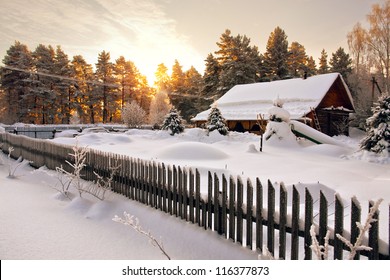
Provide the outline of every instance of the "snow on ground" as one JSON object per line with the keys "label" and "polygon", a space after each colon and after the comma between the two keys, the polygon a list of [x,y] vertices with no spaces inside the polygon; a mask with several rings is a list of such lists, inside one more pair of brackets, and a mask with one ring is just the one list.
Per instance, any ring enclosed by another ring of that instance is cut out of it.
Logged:
{"label": "snow on ground", "polygon": [[[171,252],[173,259],[252,259],[257,258],[255,253],[222,239],[215,234],[114,194],[106,202],[98,202],[90,198],[81,200],[76,196],[70,201],[56,199],[56,191],[51,188],[54,179],[47,175],[44,169],[34,170],[23,168],[18,172],[25,175],[13,180],[7,178],[7,169],[5,165],[0,166],[0,219],[4,225],[0,230],[0,259],[33,259],[38,258],[81,259],[154,259],[163,258],[156,248],[146,244],[149,242],[131,229],[110,221],[114,215],[120,215],[126,211],[138,217],[143,227],[150,230],[156,237],[161,236],[167,251]],[[353,195],[362,202],[363,212],[367,212],[367,201],[384,198],[381,208],[381,225],[389,225],[388,209],[390,200],[390,160],[356,152],[362,135],[353,131],[352,137],[334,137],[344,145],[316,145],[307,140],[300,139],[297,144],[268,141],[264,141],[263,153],[259,151],[260,136],[232,132],[227,136],[222,136],[216,130],[208,136],[205,131],[196,128],[186,130],[183,134],[172,136],[167,131],[131,130],[125,133],[92,133],[79,136],[75,138],[63,137],[48,141],[71,145],[79,145],[125,155],[198,169],[201,173],[202,186],[206,186],[207,171],[253,179],[258,177],[265,186],[268,179],[272,182],[284,182],[290,191],[294,183],[302,194],[306,186],[314,195],[318,195],[320,189],[324,191],[330,199],[337,193],[348,202]],[[380,232],[382,240],[388,240],[388,227],[386,226]]]}
{"label": "snow on ground", "polygon": [[112,221],[115,215],[122,217],[125,211],[138,218],[143,229],[152,233],[157,239],[161,239],[165,249],[172,259],[257,259],[257,254],[226,240],[212,232],[208,231],[152,208],[113,193],[104,201],[99,201],[95,198],[86,196],[81,199],[74,193],[72,200],[63,197],[50,186],[55,186],[56,180],[53,176],[54,171],[48,171],[43,168],[35,170],[25,164],[17,169],[18,178],[14,179],[7,178],[8,172],[6,165],[0,165],[0,259],[16,260],[21,259],[62,259],[165,259],[158,249],[149,244],[149,240],[133,229]]}

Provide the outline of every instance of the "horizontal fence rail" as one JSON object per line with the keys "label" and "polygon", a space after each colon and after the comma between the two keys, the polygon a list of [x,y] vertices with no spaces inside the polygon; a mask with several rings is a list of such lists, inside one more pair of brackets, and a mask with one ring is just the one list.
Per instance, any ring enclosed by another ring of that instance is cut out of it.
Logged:
{"label": "horizontal fence rail", "polygon": [[[360,204],[355,198],[350,200],[350,229],[344,228],[345,209],[343,200],[336,195],[331,204],[321,191],[318,200],[314,200],[310,192],[305,189],[303,198],[294,185],[290,199],[285,185],[276,186],[269,181],[264,186],[258,178],[253,181],[248,179],[245,183],[241,178],[221,176],[209,172],[206,186],[201,185],[201,175],[197,169],[185,168],[178,166],[167,166],[163,163],[137,159],[126,156],[93,150],[89,150],[85,164],[83,178],[92,181],[97,179],[96,174],[108,178],[112,165],[120,166],[111,185],[112,190],[129,198],[209,230],[213,230],[228,239],[260,253],[266,248],[274,256],[281,259],[297,259],[301,256],[308,260],[313,258],[311,247],[312,239],[310,232],[312,223],[316,224],[317,230],[316,237],[320,244],[324,246],[324,240],[328,230],[332,230],[329,242],[333,249],[333,259],[344,259],[349,250],[342,241],[334,236],[340,234],[347,238],[352,244],[357,240],[359,233],[355,222],[361,222],[362,212]],[[12,157],[28,159],[35,168],[43,166],[53,170],[57,167],[70,168],[65,162],[73,162],[72,147],[51,142],[8,133],[0,133],[0,144],[6,154],[9,147],[13,147]],[[360,259],[363,255],[369,259],[389,259],[389,252],[379,251],[379,243],[384,242],[389,246],[389,240],[384,241],[379,239],[379,213],[374,214],[376,220],[371,225],[365,245],[371,247],[372,251],[360,251],[353,259]],[[334,215],[333,225],[329,219],[330,212]],[[314,203],[320,204],[315,214]]]}

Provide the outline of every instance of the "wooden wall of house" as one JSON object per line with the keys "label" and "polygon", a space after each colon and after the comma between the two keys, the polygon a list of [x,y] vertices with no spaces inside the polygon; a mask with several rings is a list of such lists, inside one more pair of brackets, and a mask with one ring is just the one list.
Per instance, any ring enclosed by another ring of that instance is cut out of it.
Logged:
{"label": "wooden wall of house", "polygon": [[350,100],[347,92],[340,77],[339,76],[330,88],[327,93],[323,99],[317,107],[318,109],[325,108],[333,107],[337,108],[338,107],[342,107],[346,108],[350,110],[354,110],[353,104],[352,104]]}

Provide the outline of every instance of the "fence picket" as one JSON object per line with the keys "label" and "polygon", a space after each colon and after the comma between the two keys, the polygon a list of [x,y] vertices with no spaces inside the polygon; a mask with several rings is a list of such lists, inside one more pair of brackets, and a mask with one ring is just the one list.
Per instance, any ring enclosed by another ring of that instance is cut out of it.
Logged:
{"label": "fence picket", "polygon": [[287,191],[283,183],[280,184],[280,188],[279,219],[279,259],[286,259],[286,237],[287,215]]}
{"label": "fence picket", "polygon": [[236,185],[234,180],[232,176],[230,176],[229,183],[229,239],[233,240],[234,241],[236,237],[235,238],[236,226],[235,208],[236,194]]}
{"label": "fence picket", "polygon": [[[359,228],[358,228],[356,223],[359,222],[361,222],[361,208],[360,204],[354,196],[351,200],[351,243],[354,244],[355,244],[359,234]],[[359,260],[360,258],[360,253],[358,250],[354,258],[355,260]]]}
{"label": "fence picket", "polygon": [[222,176],[222,211],[221,215],[222,225],[222,231],[226,239],[227,238],[228,238],[227,218],[227,208],[228,210],[227,201],[227,180],[224,174]]}
{"label": "fence picket", "polygon": [[304,237],[304,259],[307,260],[311,260],[312,258],[312,250],[310,246],[312,245],[312,240],[310,232],[311,227],[313,223],[313,200],[312,196],[307,188],[305,188],[305,216]]}
{"label": "fence picket", "polygon": [[200,197],[200,174],[198,169],[196,169],[195,174],[196,172],[195,189],[195,209],[196,207],[195,214],[195,222],[199,225],[197,226],[202,226],[201,220],[200,209],[201,211],[200,204],[201,204]]}
{"label": "fence picket", "polygon": [[208,213],[207,218],[208,221],[207,226],[209,229],[212,229],[213,224],[212,223],[212,204],[213,186],[213,180],[210,170],[208,173],[208,194],[207,205],[207,209]]}
{"label": "fence picket", "polygon": [[238,177],[237,182],[237,210],[236,208],[237,215],[236,242],[243,244],[243,185],[242,181],[240,177]]}
{"label": "fence picket", "polygon": [[341,199],[336,193],[335,198],[335,211],[334,216],[335,214],[334,223],[334,259],[337,260],[335,259],[341,260],[343,255],[343,242],[335,236],[339,234],[343,236],[344,212],[344,207]]}
{"label": "fence picket", "polygon": [[328,202],[325,196],[321,190],[320,192],[320,201],[319,220],[319,235],[318,240],[320,245],[324,245],[325,241],[325,237],[327,233],[328,229]]}
{"label": "fence picket", "polygon": [[247,181],[247,188],[246,215],[246,245],[248,248],[252,250],[253,246],[253,241],[252,243],[253,237],[253,224],[252,220],[253,212],[253,187],[251,182],[249,178]]}
{"label": "fence picket", "polygon": [[299,193],[294,185],[293,184],[292,205],[292,223],[291,244],[291,260],[297,260],[299,255],[299,228],[300,202],[300,198]]}
{"label": "fence picket", "polygon": [[189,196],[189,221],[192,223],[196,222],[195,221],[195,192],[194,194],[195,186],[195,177],[192,169],[190,169],[189,172]]}
{"label": "fence picket", "polygon": [[262,253],[263,241],[263,218],[262,214],[263,204],[263,188],[259,179],[258,177],[256,180],[256,250],[258,250]]}
{"label": "fence picket", "polygon": [[214,231],[218,232],[218,234],[222,235],[221,224],[221,215],[219,199],[220,195],[219,186],[219,179],[216,173],[214,173],[214,191],[213,195],[214,223]]}
{"label": "fence picket", "polygon": [[[373,221],[371,223],[371,227],[369,230],[368,236],[369,236],[368,244],[372,249],[369,254],[369,259],[372,260],[378,260],[379,258],[379,210],[374,213],[373,217]],[[374,202],[370,201],[369,204],[369,209],[374,206]]]}
{"label": "fence picket", "polygon": [[267,226],[267,247],[269,252],[273,255],[274,255],[275,251],[274,252],[275,240],[275,224],[274,220],[275,208],[275,190],[271,182],[268,179],[268,200],[267,205],[268,205]]}

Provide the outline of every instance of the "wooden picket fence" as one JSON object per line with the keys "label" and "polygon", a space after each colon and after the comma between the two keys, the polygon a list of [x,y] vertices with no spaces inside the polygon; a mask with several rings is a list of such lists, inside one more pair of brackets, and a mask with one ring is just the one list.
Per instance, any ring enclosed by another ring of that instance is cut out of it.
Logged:
{"label": "wooden picket fence", "polygon": [[[197,169],[185,168],[178,166],[167,166],[163,163],[137,159],[122,155],[90,150],[87,155],[84,180],[96,180],[95,173],[107,177],[110,173],[110,167],[120,165],[111,187],[113,191],[134,200],[209,230],[213,230],[227,239],[260,253],[265,248],[279,259],[312,259],[310,228],[314,221],[314,217],[318,218],[317,226],[318,230],[317,238],[322,246],[328,229],[332,231],[329,242],[333,249],[333,259],[344,259],[349,250],[339,239],[334,237],[337,233],[347,236],[352,244],[357,240],[359,233],[355,223],[361,221],[362,211],[360,204],[355,198],[350,201],[350,229],[344,228],[345,209],[343,200],[336,195],[334,202],[330,203],[322,192],[320,192],[318,213],[314,212],[313,205],[319,201],[314,201],[311,194],[306,188],[303,199],[294,185],[290,205],[288,201],[288,192],[283,184],[276,186],[269,181],[264,186],[257,177],[253,182],[249,179],[245,182],[240,178],[221,176],[208,172],[207,184],[202,186],[201,175]],[[4,152],[8,153],[8,147],[12,146],[14,150],[11,155],[16,158],[21,157],[30,161],[32,166],[37,168],[46,165],[50,170],[60,166],[69,168],[65,161],[73,162],[72,147],[57,144],[47,140],[34,139],[23,136],[0,132],[0,143]],[[354,259],[360,259],[362,255],[369,259],[390,259],[389,252],[379,251],[379,241],[389,246],[390,240],[379,240],[379,213],[377,213],[368,234],[368,239],[365,244],[373,249],[369,251],[362,251],[356,255]],[[334,225],[329,220],[329,215],[334,212]],[[303,213],[301,213],[301,204],[305,205]]]}

